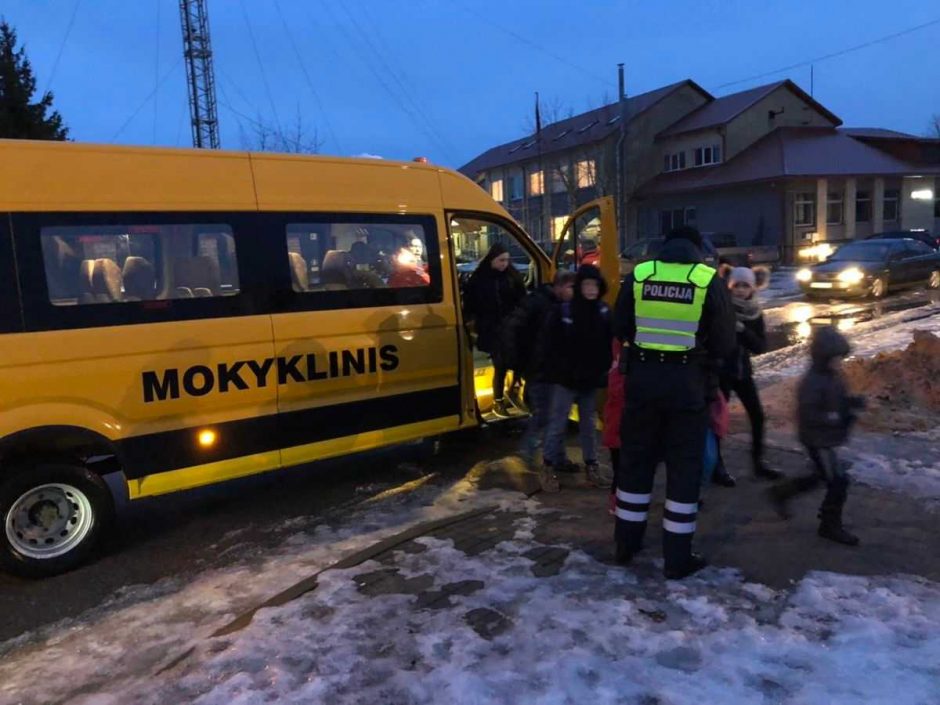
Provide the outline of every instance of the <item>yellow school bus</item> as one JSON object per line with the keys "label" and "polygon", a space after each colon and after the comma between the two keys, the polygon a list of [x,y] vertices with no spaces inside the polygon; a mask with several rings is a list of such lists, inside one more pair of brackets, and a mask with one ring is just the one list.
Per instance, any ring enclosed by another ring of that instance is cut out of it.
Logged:
{"label": "yellow school bus", "polygon": [[[460,282],[495,241],[506,243],[531,288],[549,279],[555,265],[499,205],[474,183],[452,171],[427,164],[238,152],[154,149],[0,140],[0,561],[7,570],[26,575],[49,575],[82,563],[107,528],[115,505],[103,475],[121,472],[129,499],[153,496],[470,427],[488,417],[491,402],[489,361],[474,355],[461,313]],[[569,224],[573,249],[560,244],[555,257],[560,264],[577,265],[576,229],[581,222],[613,234],[604,201],[579,210]]]}

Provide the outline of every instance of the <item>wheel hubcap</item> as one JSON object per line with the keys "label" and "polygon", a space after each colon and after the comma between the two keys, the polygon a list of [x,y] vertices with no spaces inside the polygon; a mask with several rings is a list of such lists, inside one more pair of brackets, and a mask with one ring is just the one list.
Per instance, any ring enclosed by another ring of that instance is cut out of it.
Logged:
{"label": "wheel hubcap", "polygon": [[16,500],[7,514],[5,522],[6,536],[12,547],[21,555],[35,559],[48,559],[60,556],[72,550],[86,538],[94,523],[94,514],[90,500],[81,490],[67,484],[51,483],[30,489]]}

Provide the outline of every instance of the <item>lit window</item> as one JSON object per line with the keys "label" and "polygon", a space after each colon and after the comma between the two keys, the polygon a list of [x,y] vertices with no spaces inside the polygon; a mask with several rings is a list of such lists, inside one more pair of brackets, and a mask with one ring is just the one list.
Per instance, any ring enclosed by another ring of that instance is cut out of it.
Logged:
{"label": "lit window", "polygon": [[502,179],[492,181],[490,191],[492,198],[500,203],[504,200],[503,183]]}
{"label": "lit window", "polygon": [[529,174],[529,194],[532,196],[541,196],[544,192],[544,173],[541,171],[534,171]]}
{"label": "lit window", "polygon": [[583,160],[576,163],[577,184],[578,188],[587,188],[593,186],[596,180],[595,175],[595,164],[594,160]]}
{"label": "lit window", "polygon": [[557,241],[561,237],[564,227],[568,220],[568,216],[556,216],[551,219],[552,225],[552,237],[553,241]]}

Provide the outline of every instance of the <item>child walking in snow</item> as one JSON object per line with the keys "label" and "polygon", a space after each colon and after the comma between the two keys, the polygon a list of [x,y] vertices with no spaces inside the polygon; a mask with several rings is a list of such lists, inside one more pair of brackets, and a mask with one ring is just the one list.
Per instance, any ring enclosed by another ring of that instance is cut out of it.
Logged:
{"label": "child walking in snow", "polygon": [[840,368],[842,359],[850,353],[850,347],[846,338],[830,325],[816,330],[810,345],[812,364],[798,386],[798,426],[799,440],[805,447],[814,470],[812,475],[787,479],[771,488],[771,498],[782,518],[789,518],[788,500],[812,489],[824,481],[828,488],[819,513],[821,521],[818,532],[821,537],[840,543],[853,546],[859,543],[858,537],[848,532],[842,524],[842,514],[847,495],[849,480],[847,473],[848,464],[838,458],[836,449],[847,441],[858,411],[865,407],[864,397],[850,395]]}

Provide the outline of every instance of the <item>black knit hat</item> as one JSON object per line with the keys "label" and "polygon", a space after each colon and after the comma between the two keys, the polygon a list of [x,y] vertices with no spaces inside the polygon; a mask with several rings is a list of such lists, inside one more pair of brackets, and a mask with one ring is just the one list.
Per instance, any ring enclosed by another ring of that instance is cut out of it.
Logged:
{"label": "black knit hat", "polygon": [[666,236],[666,241],[677,239],[684,239],[689,241],[701,250],[703,247],[703,238],[697,229],[691,226],[685,225],[672,229]]}
{"label": "black knit hat", "polygon": [[588,280],[594,280],[598,282],[599,292],[599,298],[601,298],[607,293],[607,285],[599,268],[593,265],[587,264],[582,264],[577,270],[575,286],[575,295],[580,297],[580,290],[581,282]]}

